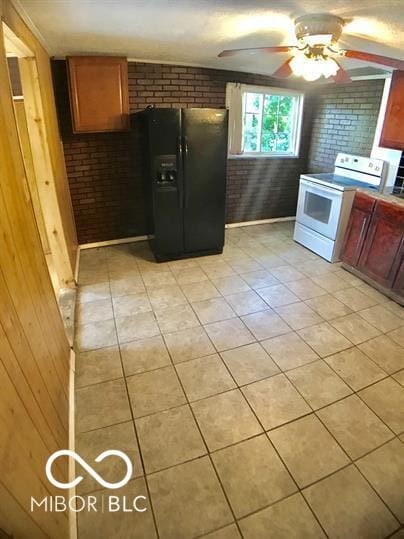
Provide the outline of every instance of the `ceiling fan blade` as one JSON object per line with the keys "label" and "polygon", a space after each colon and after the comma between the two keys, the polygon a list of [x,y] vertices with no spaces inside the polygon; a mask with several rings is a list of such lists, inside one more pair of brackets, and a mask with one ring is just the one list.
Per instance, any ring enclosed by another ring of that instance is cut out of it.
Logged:
{"label": "ceiling fan blade", "polygon": [[404,70],[404,61],[384,56],[359,51],[351,50],[345,50],[344,53],[345,57],[350,58],[366,61],[382,65],[387,66],[400,70]]}
{"label": "ceiling fan blade", "polygon": [[339,68],[336,75],[332,77],[336,84],[345,84],[350,83],[353,81],[352,80],[348,74],[342,67],[338,61],[334,59],[334,61],[338,64]]}
{"label": "ceiling fan blade", "polygon": [[254,54],[262,52],[269,53],[273,53],[288,52],[297,47],[294,46],[278,46],[274,47],[269,47],[247,48],[225,50],[218,54],[218,57],[223,57],[232,56],[240,54]]}
{"label": "ceiling fan blade", "polygon": [[290,57],[283,63],[281,65],[272,75],[274,77],[281,78],[285,78],[289,77],[292,73],[292,70],[290,66],[290,62],[292,61],[293,57]]}

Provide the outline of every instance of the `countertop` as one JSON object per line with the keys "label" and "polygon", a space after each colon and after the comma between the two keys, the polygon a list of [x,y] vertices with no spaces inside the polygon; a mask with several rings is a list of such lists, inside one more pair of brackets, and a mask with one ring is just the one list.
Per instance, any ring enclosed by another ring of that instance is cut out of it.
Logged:
{"label": "countertop", "polygon": [[386,201],[387,202],[400,206],[404,208],[404,198],[400,198],[391,194],[384,194],[374,190],[365,188],[358,188],[357,191],[360,192],[364,193],[374,198]]}

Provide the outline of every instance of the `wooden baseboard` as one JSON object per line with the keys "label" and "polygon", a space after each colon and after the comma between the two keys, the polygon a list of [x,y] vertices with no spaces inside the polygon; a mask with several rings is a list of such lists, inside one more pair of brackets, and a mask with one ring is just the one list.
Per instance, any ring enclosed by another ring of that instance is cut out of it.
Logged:
{"label": "wooden baseboard", "polygon": [[76,287],[78,283],[79,268],[80,260],[80,246],[78,246],[76,254],[76,260],[74,276]]}
{"label": "wooden baseboard", "polygon": [[149,239],[149,235],[143,235],[141,236],[129,237],[120,239],[110,240],[98,242],[83,244],[79,245],[80,250],[90,249],[95,248],[109,246],[135,242],[144,241]]}
{"label": "wooden baseboard", "polygon": [[[140,236],[130,237],[120,239],[110,240],[105,241],[82,244],[79,246],[79,250],[83,250],[109,246],[142,241],[145,241],[149,239],[149,235],[144,235]],[[291,216],[289,217],[276,218],[268,219],[242,222],[238,223],[231,223],[225,224],[225,228],[232,228],[272,223],[279,222],[294,221],[296,216]],[[77,280],[77,274],[76,277]]]}
{"label": "wooden baseboard", "polygon": [[295,216],[292,216],[288,217],[276,218],[268,219],[242,222],[238,223],[229,223],[225,225],[225,228],[233,228],[249,226],[264,224],[274,223],[279,222],[295,221],[296,217]]}

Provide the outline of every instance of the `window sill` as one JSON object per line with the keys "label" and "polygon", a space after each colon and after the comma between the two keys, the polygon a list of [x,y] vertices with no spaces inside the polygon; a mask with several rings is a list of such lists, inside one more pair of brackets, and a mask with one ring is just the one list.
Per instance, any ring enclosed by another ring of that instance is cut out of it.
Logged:
{"label": "window sill", "polygon": [[228,159],[297,159],[301,156],[297,155],[281,154],[260,154],[247,153],[238,155],[232,154],[228,154]]}

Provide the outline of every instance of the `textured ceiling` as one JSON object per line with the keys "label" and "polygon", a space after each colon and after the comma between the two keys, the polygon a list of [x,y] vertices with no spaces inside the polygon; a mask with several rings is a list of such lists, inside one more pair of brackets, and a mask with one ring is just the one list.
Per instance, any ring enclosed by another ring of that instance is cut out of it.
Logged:
{"label": "textured ceiling", "polygon": [[[20,5],[43,37],[48,50],[52,55],[59,56],[90,53],[124,55],[134,59],[196,65],[268,74],[275,70],[288,55],[280,54],[233,57],[218,59],[217,55],[222,49],[231,48],[294,44],[293,19],[305,13],[323,12],[325,5],[330,7],[329,12],[349,19],[340,41],[340,46],[404,59],[404,0],[337,0],[327,3],[322,0],[279,0],[275,1],[239,0],[143,0],[15,0],[16,5]],[[347,69],[373,65],[344,58],[342,65]]]}

